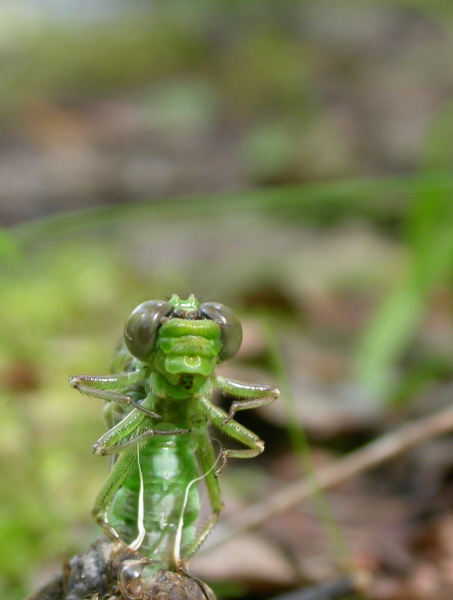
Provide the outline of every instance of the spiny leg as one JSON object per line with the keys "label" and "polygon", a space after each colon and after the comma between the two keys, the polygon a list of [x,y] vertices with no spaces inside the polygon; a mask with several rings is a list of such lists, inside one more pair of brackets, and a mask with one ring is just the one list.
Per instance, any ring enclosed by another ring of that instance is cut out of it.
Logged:
{"label": "spiny leg", "polygon": [[215,477],[217,477],[223,469],[229,457],[243,459],[256,457],[264,451],[264,442],[255,434],[234,420],[226,421],[225,417],[226,413],[222,410],[211,403],[205,396],[200,399],[200,408],[214,426],[230,437],[246,446],[246,449],[225,449],[221,451],[220,458],[220,463],[215,472]]}
{"label": "spiny leg", "polygon": [[[94,446],[93,449],[96,453],[101,455],[105,454],[105,450],[109,448],[114,448],[121,444],[122,440],[134,434],[137,430],[142,431],[144,422],[146,418],[143,414],[138,412],[135,409],[127,415],[118,423],[103,435],[99,439]],[[121,452],[120,449],[117,453]]]}
{"label": "spiny leg", "polygon": [[[102,436],[93,446],[93,451],[99,455],[114,455],[124,451],[132,447],[137,447],[142,442],[155,435],[177,435],[191,432],[188,430],[179,429],[169,430],[157,430],[146,426],[147,419],[144,415],[134,410],[120,422]],[[126,441],[122,440],[127,437]]]}
{"label": "spiny leg", "polygon": [[122,485],[136,460],[136,449],[131,449],[122,454],[111,471],[107,480],[98,494],[95,501],[92,511],[92,515],[97,523],[110,538],[119,539],[119,536],[115,529],[109,525],[105,519],[105,513],[115,494]]}
{"label": "spiny leg", "polygon": [[219,482],[215,474],[216,458],[212,447],[207,428],[197,428],[193,434],[196,439],[197,447],[196,454],[200,470],[204,478],[207,487],[212,513],[212,514],[196,537],[189,546],[185,549],[179,565],[177,565],[178,571],[184,574],[187,567],[187,563],[190,558],[204,542],[210,532],[218,520],[219,514],[223,507]]}
{"label": "spiny leg", "polygon": [[246,383],[228,379],[216,375],[213,379],[213,386],[225,393],[235,397],[242,398],[242,400],[234,400],[227,414],[222,423],[224,425],[233,419],[236,411],[255,408],[267,405],[276,400],[279,396],[279,390],[274,387],[266,385]]}
{"label": "spiny leg", "polygon": [[180,435],[190,433],[191,429],[158,430],[149,429],[124,442],[119,443],[112,447],[104,447],[101,437],[93,446],[93,451],[97,454],[102,456],[107,455],[117,454],[133,447],[137,447],[146,440],[156,435]]}
{"label": "spiny leg", "polygon": [[89,396],[124,405],[131,406],[142,412],[148,416],[155,419],[161,419],[159,415],[143,407],[143,405],[135,401],[129,396],[114,391],[114,389],[124,389],[130,386],[134,382],[130,373],[125,375],[109,375],[103,376],[81,375],[70,377],[68,381],[70,386]]}

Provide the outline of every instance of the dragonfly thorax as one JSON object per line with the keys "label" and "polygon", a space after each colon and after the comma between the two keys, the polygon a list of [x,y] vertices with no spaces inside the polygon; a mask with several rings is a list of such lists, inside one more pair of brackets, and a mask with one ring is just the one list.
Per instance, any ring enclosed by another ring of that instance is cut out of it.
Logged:
{"label": "dragonfly thorax", "polygon": [[171,399],[178,403],[192,397],[199,396],[209,390],[211,385],[210,378],[202,375],[195,374],[190,375],[186,374],[172,375],[168,373],[155,372],[151,375],[150,380],[151,386],[155,395],[159,398]]}

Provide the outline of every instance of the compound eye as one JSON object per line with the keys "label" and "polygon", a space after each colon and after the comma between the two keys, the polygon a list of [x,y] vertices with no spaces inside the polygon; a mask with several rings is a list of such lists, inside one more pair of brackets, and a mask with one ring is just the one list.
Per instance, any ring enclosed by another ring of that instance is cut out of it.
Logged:
{"label": "compound eye", "polygon": [[217,323],[220,327],[220,332],[221,350],[219,354],[220,363],[236,355],[241,345],[243,335],[242,330],[242,326],[238,318],[232,310],[223,304],[214,302],[207,302],[200,305],[200,311],[205,317]]}
{"label": "compound eye", "polygon": [[151,300],[143,303],[136,307],[127,320],[124,331],[125,342],[128,349],[133,356],[141,360],[148,358],[152,350],[157,332],[163,318],[169,315],[173,309],[172,305],[166,301],[156,300]]}

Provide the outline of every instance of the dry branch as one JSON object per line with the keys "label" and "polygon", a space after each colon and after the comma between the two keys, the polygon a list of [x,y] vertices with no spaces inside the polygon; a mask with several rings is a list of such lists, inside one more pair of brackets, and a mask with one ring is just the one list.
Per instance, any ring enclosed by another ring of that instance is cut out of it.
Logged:
{"label": "dry branch", "polygon": [[301,480],[297,480],[275,493],[245,509],[237,512],[234,516],[219,524],[214,535],[200,552],[204,552],[222,544],[231,538],[258,526],[275,516],[295,506],[312,495],[319,490],[326,490],[338,485],[363,472],[371,469],[387,461],[429,439],[453,430],[453,408],[448,408],[427,417],[405,424],[395,431],[384,435],[337,461],[323,468]]}

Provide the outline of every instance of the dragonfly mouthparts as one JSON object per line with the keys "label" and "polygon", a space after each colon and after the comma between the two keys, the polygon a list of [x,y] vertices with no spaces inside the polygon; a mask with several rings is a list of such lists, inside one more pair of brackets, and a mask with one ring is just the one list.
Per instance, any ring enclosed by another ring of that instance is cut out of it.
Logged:
{"label": "dragonfly mouthparts", "polygon": [[214,357],[205,357],[198,355],[179,355],[169,354],[165,360],[165,367],[168,372],[172,374],[197,374],[207,376],[211,374],[216,364]]}

